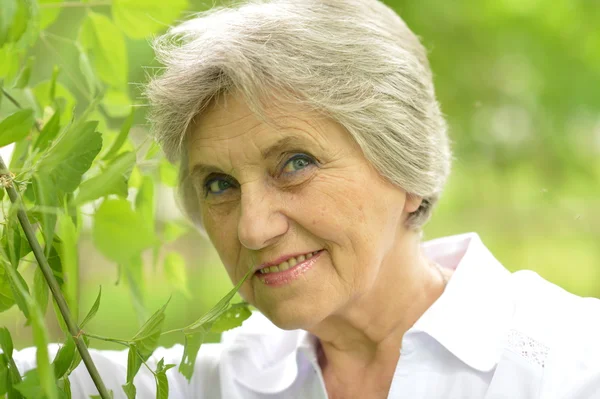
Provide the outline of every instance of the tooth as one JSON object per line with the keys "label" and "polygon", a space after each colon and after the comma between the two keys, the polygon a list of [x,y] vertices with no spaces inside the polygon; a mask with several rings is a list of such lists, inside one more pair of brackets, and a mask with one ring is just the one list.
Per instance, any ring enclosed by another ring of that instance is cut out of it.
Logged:
{"label": "tooth", "polygon": [[287,261],[285,261],[278,266],[279,270],[279,271],[283,271],[289,269],[291,266],[289,262]]}
{"label": "tooth", "polygon": [[300,263],[306,260],[306,257],[304,255],[300,255],[297,259],[298,263]]}
{"label": "tooth", "polygon": [[278,267],[276,266],[271,266],[269,269],[270,272],[275,272],[279,271]]}
{"label": "tooth", "polygon": [[[286,262],[283,263],[289,263],[289,267],[293,267],[294,266],[299,262],[295,259],[297,258],[292,258],[290,259]],[[281,265],[280,268],[281,270]]]}

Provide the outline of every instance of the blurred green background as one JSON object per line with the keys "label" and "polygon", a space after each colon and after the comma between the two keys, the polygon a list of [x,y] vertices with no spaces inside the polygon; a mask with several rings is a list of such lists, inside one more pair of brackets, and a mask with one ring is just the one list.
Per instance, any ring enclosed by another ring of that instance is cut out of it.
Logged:
{"label": "blurred green background", "polygon": [[[444,195],[425,232],[425,239],[473,231],[477,232],[500,261],[511,270],[530,269],[578,295],[600,297],[600,5],[597,0],[482,0],[475,2],[468,0],[387,1],[422,39],[429,52],[439,99],[449,122],[455,156],[454,169]],[[153,311],[173,295],[167,314],[166,330],[182,326],[196,319],[230,289],[231,285],[212,248],[196,231],[189,229],[169,247],[184,254],[187,262],[190,294],[186,296],[166,283],[161,269],[148,264],[146,270],[146,306]],[[117,267],[98,254],[89,239],[81,244],[81,309],[89,309],[101,284],[103,291],[101,308],[87,330],[100,335],[129,338],[139,327],[128,289],[122,283],[117,285]],[[64,70],[59,79],[75,96],[78,103],[86,103],[78,94],[75,82],[80,80],[76,48],[61,38],[74,38],[87,8],[69,7],[61,10],[59,17],[48,29],[50,33],[35,46],[36,60],[32,80],[48,76],[54,63],[59,62]],[[127,40],[131,98],[138,99],[148,71],[157,66],[147,40]],[[0,324],[11,328],[18,348],[32,345],[31,333],[16,308],[0,315]],[[159,195],[159,214],[163,221],[177,216],[171,188],[164,186]],[[59,340],[61,333],[50,310],[46,316],[53,340]],[[143,137],[146,130],[144,112],[138,112],[136,134]],[[110,12],[106,2],[88,3],[97,13]],[[164,336],[160,344],[168,346],[183,339],[182,335]],[[206,9],[206,1],[190,1],[189,12]],[[94,340],[93,347],[120,348]]]}

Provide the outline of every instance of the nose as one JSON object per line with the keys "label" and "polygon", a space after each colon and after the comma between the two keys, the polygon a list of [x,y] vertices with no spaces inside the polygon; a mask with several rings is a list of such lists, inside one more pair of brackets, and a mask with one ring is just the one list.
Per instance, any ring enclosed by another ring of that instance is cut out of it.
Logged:
{"label": "nose", "polygon": [[238,225],[238,236],[241,244],[245,247],[252,250],[259,250],[273,244],[282,236],[287,232],[289,226],[287,217],[283,214],[279,205],[280,203],[276,193],[268,187],[264,187],[260,182],[253,182],[241,186],[241,207]]}

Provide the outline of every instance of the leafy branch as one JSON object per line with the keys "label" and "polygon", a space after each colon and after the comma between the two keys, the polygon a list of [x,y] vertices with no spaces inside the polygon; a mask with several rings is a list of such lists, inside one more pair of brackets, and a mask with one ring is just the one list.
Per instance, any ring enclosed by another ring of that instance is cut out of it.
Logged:
{"label": "leafy branch", "polygon": [[[54,277],[52,270],[37,239],[33,228],[23,208],[19,207],[17,211],[17,216],[27,239],[56,303],[71,335],[74,339],[80,355],[102,399],[110,399],[109,393],[103,382],[81,335],[81,331],[72,317],[69,308],[58,283]],[[4,178],[4,187],[10,199],[13,204],[19,204],[20,200],[19,195],[11,183],[10,174],[0,155],[0,177]]]}

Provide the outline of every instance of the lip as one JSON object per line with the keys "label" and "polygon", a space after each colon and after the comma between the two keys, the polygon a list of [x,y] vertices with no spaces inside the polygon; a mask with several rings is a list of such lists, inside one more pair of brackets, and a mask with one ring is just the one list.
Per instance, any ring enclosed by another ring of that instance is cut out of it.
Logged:
{"label": "lip", "polygon": [[284,255],[279,257],[272,261],[261,264],[258,268],[256,268],[255,272],[257,272],[264,268],[272,266],[276,266],[292,258],[298,257],[302,255],[306,256],[308,254],[316,252],[320,252],[323,250],[318,250],[316,251],[311,251],[303,253],[299,253]]}
{"label": "lip", "polygon": [[[297,279],[311,269],[317,262],[325,250],[319,250],[315,255],[310,258],[305,260],[286,270],[277,272],[273,272],[262,274],[257,271],[254,276],[258,278],[262,283],[268,286],[275,287],[283,286]],[[264,267],[268,266],[266,263]]]}

